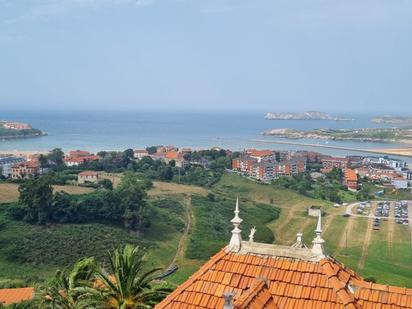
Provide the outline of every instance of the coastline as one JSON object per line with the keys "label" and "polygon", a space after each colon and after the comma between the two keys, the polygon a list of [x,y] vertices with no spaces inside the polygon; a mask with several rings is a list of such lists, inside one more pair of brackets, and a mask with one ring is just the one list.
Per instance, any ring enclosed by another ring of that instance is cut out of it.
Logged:
{"label": "coastline", "polygon": [[333,149],[360,152],[375,154],[390,155],[396,155],[398,156],[412,158],[412,148],[402,148],[368,149],[362,149],[342,146],[324,145],[308,143],[304,143],[288,141],[263,140],[260,139],[252,139],[253,142],[273,144],[279,144],[290,145],[301,146]]}

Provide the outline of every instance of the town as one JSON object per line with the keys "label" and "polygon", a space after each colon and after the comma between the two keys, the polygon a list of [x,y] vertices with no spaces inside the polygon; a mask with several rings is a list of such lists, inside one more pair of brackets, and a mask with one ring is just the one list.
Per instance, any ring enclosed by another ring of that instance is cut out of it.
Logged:
{"label": "town", "polygon": [[[342,171],[341,183],[349,190],[356,192],[362,189],[361,179],[381,184],[383,188],[396,190],[401,189],[408,189],[412,183],[412,172],[405,161],[388,157],[362,156],[335,157],[311,151],[286,151],[247,149],[240,152],[235,152],[217,147],[210,150],[220,152],[231,161],[230,167],[226,167],[226,171],[235,173],[263,183],[269,183],[286,176],[293,176],[303,173],[310,173],[312,178],[323,177],[334,169]],[[137,161],[147,158],[183,169],[192,166],[200,166],[207,169],[210,165],[210,159],[200,151],[194,151],[190,148],[180,148],[173,146],[151,146],[144,149],[128,150],[133,152],[133,159]],[[0,159],[0,173],[2,178],[16,180],[25,179],[46,173],[49,169],[50,165],[43,161],[44,155],[13,155],[1,154]],[[94,154],[84,150],[72,150],[66,154],[62,153],[62,158],[65,166],[72,167],[87,166],[87,163],[103,161],[102,154]],[[97,169],[95,174],[90,171],[84,171],[79,174],[79,184],[90,183],[97,183],[98,179]],[[82,179],[87,174],[90,178]]]}

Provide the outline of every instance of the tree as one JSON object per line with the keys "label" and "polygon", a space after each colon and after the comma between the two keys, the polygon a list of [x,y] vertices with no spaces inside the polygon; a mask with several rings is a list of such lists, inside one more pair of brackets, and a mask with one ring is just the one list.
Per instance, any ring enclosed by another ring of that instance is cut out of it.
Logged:
{"label": "tree", "polygon": [[146,149],[148,153],[149,154],[153,154],[157,152],[157,147],[155,146],[149,146],[151,147],[147,147]]}
{"label": "tree", "polygon": [[25,214],[24,219],[29,222],[40,224],[45,224],[50,222],[53,212],[53,189],[51,185],[51,180],[50,176],[44,176],[36,178],[27,180],[27,181],[19,186],[20,197],[19,199],[21,204],[23,205]]}
{"label": "tree", "polygon": [[127,245],[122,248],[117,249],[109,254],[109,266],[108,270],[101,269],[97,273],[97,278],[102,284],[101,290],[104,302],[103,308],[114,309],[124,309],[147,308],[151,308],[165,297],[171,290],[167,287],[163,285],[157,285],[153,284],[154,279],[156,278],[154,274],[160,269],[156,268],[145,272],[143,259],[144,253],[140,248]]}
{"label": "tree", "polygon": [[47,285],[40,288],[40,292],[36,297],[39,306],[37,307],[44,309],[78,309],[101,308],[101,302],[97,295],[96,291],[92,288],[95,280],[95,276],[97,269],[97,264],[93,258],[86,258],[78,260],[72,269],[66,269],[62,271],[58,271],[52,281]]}
{"label": "tree", "polygon": [[57,167],[60,167],[64,165],[64,153],[61,148],[56,148],[52,150],[51,153],[47,155],[47,159],[54,163]]}
{"label": "tree", "polygon": [[112,181],[111,181],[108,179],[102,179],[98,182],[101,187],[107,190],[113,190],[113,185]]}
{"label": "tree", "polygon": [[145,186],[149,185],[147,182],[143,182],[133,173],[129,172],[124,175],[118,189],[120,200],[120,204],[123,211],[123,215],[124,223],[125,227],[131,230],[135,231],[142,232],[147,225],[149,224],[147,208],[147,205],[145,200],[147,196],[145,190]]}

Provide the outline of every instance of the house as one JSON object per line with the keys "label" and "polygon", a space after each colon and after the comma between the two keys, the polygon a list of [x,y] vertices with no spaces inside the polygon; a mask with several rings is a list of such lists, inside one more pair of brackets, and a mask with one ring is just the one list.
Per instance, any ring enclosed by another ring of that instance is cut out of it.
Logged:
{"label": "house", "polygon": [[0,289],[0,307],[2,307],[1,305],[7,306],[25,301],[32,300],[35,292],[33,287],[26,287],[24,288],[14,288]]}
{"label": "house", "polygon": [[399,177],[401,178],[394,179],[393,178],[391,183],[395,189],[407,189],[408,187],[409,181],[406,179]]}
{"label": "house", "polygon": [[149,154],[147,150],[134,150],[134,158],[138,160],[140,160],[144,157],[149,156]]}
{"label": "house", "polygon": [[26,161],[26,159],[22,157],[12,156],[6,156],[4,157],[0,157],[0,172],[2,176],[7,177],[5,178],[11,177],[12,173],[12,166],[13,166],[17,164],[22,163]]}
{"label": "house", "polygon": [[98,173],[94,171],[85,171],[78,174],[78,184],[93,183],[97,183],[98,181]]}
{"label": "house", "polygon": [[185,161],[183,153],[178,151],[168,151],[170,152],[166,152],[164,156],[164,161],[168,164],[172,161],[174,161],[176,167],[183,167],[185,163]]}
{"label": "house", "polygon": [[313,205],[312,205],[307,209],[308,211],[308,216],[317,217],[318,217],[322,214],[322,210],[321,206]]}
{"label": "house", "polygon": [[355,170],[348,168],[345,169],[344,178],[344,184],[349,190],[353,191],[357,191],[358,189],[358,177]]}
{"label": "house", "polygon": [[336,168],[344,170],[347,166],[348,164],[348,160],[347,158],[333,157],[325,157],[321,159],[322,167],[321,172],[323,173],[327,173],[331,172],[333,168]]}
{"label": "house", "polygon": [[87,151],[81,150],[75,150],[69,152],[69,156],[65,157],[64,159],[65,165],[70,166],[76,166],[89,162],[94,161],[98,161],[99,157]]}
{"label": "house", "polygon": [[384,308],[401,309],[412,308],[412,289],[403,288],[367,282],[355,272],[327,254],[324,249],[325,243],[322,237],[321,215],[319,216],[314,238],[310,247],[303,243],[302,234],[298,232],[296,242],[291,246],[260,243],[254,241],[255,228],[251,229],[248,240],[243,240],[241,234],[241,226],[242,220],[239,215],[239,205],[237,201],[235,209],[235,215],[231,222],[233,226],[229,243],[216,254],[195,273],[154,308],[159,309],[178,309],[193,308],[208,309],[259,309],[263,308],[284,309],[294,308],[299,309],[317,309],[328,308],[339,309]]}
{"label": "house", "polygon": [[40,175],[41,170],[38,161],[29,161],[20,163],[17,164],[12,166],[11,169],[11,175],[12,179],[28,179],[35,176]]}

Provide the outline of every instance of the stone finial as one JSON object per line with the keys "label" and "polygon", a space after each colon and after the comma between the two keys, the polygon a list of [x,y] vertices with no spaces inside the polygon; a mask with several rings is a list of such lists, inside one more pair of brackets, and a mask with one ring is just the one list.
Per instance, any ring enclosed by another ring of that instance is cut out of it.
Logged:
{"label": "stone finial", "polygon": [[249,238],[249,242],[254,242],[254,236],[256,232],[256,228],[254,226],[250,231]]}
{"label": "stone finial", "polygon": [[224,292],[223,296],[225,301],[224,304],[223,309],[233,309],[234,307],[234,303],[233,301],[235,293],[233,292]]}
{"label": "stone finial", "polygon": [[237,197],[236,203],[235,212],[234,210],[235,215],[231,222],[234,226],[234,229],[232,230],[232,234],[229,245],[229,250],[232,251],[237,252],[240,250],[241,246],[241,240],[242,242],[241,235],[241,230],[239,227],[242,221],[243,221],[239,216],[239,200]]}
{"label": "stone finial", "polygon": [[322,234],[321,217],[321,211],[319,214],[317,226],[315,231],[316,235],[316,236],[312,242],[313,244],[312,248],[312,252],[314,255],[318,255],[320,257],[325,257],[323,245],[326,242],[322,239],[321,234]]}
{"label": "stone finial", "polygon": [[296,242],[291,246],[294,248],[307,248],[307,246],[303,243],[302,236],[303,238],[303,233],[300,232],[296,234]]}

